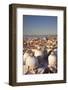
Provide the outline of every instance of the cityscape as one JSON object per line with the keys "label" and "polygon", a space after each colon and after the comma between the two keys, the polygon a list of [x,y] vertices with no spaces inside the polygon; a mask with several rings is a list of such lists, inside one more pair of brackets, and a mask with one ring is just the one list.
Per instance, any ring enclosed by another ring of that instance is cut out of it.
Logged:
{"label": "cityscape", "polygon": [[23,20],[24,24],[23,39],[23,73],[24,75],[33,74],[42,74],[53,73],[57,73],[58,69],[57,71],[57,48],[58,50],[57,43],[58,43],[57,38],[57,17],[53,16],[36,16],[24,15],[23,18],[24,16]]}

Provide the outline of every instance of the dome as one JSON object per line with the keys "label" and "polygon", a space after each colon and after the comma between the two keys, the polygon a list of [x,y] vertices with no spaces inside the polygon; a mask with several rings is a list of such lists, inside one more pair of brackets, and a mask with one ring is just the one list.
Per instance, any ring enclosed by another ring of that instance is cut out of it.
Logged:
{"label": "dome", "polygon": [[53,55],[53,52],[50,56],[49,54],[48,61],[49,68],[50,67],[56,67],[56,63],[57,63],[56,59],[56,55]]}
{"label": "dome", "polygon": [[38,65],[38,60],[33,56],[28,56],[28,58],[26,60],[26,66],[35,67],[39,66]]}
{"label": "dome", "polygon": [[25,52],[23,56],[24,61],[24,63],[29,55],[29,53]]}
{"label": "dome", "polygon": [[39,56],[43,56],[43,54],[42,50],[35,50],[35,53],[34,53],[36,57]]}

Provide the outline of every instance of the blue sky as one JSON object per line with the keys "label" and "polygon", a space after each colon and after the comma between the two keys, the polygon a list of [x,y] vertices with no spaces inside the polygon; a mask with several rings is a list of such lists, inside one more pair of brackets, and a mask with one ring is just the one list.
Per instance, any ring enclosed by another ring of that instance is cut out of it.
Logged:
{"label": "blue sky", "polygon": [[24,15],[23,18],[23,27],[24,27],[23,31],[24,35],[56,35],[57,33],[57,17],[55,16],[40,16],[28,15]]}

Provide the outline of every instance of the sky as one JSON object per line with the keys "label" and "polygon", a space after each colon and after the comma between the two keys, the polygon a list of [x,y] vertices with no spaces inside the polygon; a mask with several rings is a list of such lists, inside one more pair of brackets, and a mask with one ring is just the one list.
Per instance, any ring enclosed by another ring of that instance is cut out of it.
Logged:
{"label": "sky", "polygon": [[23,31],[24,35],[56,35],[57,33],[57,16],[43,16],[29,15],[23,15]]}

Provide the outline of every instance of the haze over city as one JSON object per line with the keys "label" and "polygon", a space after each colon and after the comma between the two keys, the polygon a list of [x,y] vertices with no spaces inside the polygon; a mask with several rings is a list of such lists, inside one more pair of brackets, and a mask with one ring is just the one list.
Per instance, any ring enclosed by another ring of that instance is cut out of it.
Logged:
{"label": "haze over city", "polygon": [[23,31],[24,35],[57,35],[57,17],[55,16],[40,16],[28,15],[24,15],[23,18],[23,27],[24,27]]}

